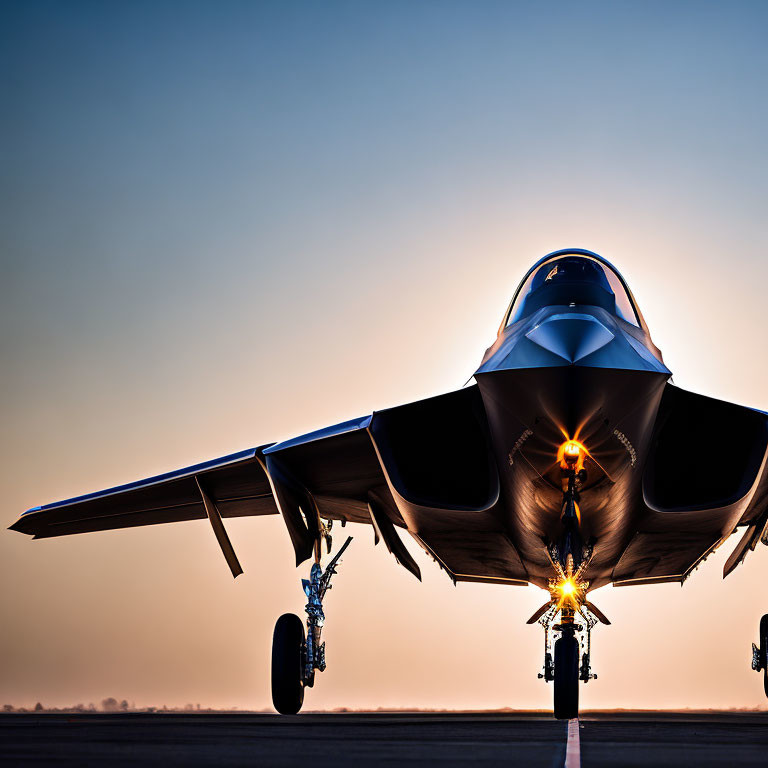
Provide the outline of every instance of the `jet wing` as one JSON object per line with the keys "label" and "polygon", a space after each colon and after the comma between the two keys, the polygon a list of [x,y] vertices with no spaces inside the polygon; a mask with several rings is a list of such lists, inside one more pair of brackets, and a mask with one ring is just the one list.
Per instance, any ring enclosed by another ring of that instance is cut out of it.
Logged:
{"label": "jet wing", "polygon": [[319,527],[319,518],[372,523],[365,500],[368,489],[385,483],[374,451],[364,430],[370,421],[368,417],[351,421],[278,444],[268,444],[142,480],[30,509],[12,525],[10,529],[40,538],[208,518],[234,575],[242,572],[223,525],[224,518],[282,513],[300,560],[310,557]]}
{"label": "jet wing", "polygon": [[206,518],[207,514],[198,481],[216,502],[221,518],[277,513],[267,478],[259,459],[263,447],[251,449],[181,469],[104,490],[33,508],[24,513],[10,529],[41,538],[80,533]]}
{"label": "jet wing", "polygon": [[400,539],[397,529],[407,528],[416,540],[454,579],[522,584],[528,579],[518,553],[504,531],[499,504],[499,482],[479,392],[475,385],[458,391],[382,411],[276,444],[268,444],[173,472],[29,510],[10,528],[39,538],[194,519],[209,519],[234,576],[242,571],[225,532],[223,520],[239,516],[281,514],[292,541],[297,565],[310,558],[324,534],[323,520],[372,524],[377,542],[380,538],[399,563],[420,578],[419,569]]}
{"label": "jet wing", "polygon": [[768,413],[707,397],[667,384],[662,400],[643,481],[643,497],[638,515],[639,525],[612,573],[614,585],[625,585],[685,580],[694,568],[741,526],[747,526],[746,533],[724,567],[724,576],[728,575],[756,545],[768,529]]}

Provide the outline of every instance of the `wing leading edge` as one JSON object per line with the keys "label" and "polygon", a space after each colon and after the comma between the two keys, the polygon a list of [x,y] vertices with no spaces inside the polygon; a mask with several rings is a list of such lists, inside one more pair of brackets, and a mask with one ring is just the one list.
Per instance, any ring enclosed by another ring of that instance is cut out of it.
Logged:
{"label": "wing leading edge", "polygon": [[80,533],[206,518],[205,504],[196,477],[215,501],[222,518],[277,513],[259,457],[262,446],[137,481],[30,509],[24,513],[10,528],[37,538],[43,538]]}

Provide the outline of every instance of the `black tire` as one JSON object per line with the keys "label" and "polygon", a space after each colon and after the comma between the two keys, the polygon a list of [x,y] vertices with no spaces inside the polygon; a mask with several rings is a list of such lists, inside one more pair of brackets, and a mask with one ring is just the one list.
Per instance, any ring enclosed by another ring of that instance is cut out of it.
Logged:
{"label": "black tire", "polygon": [[304,686],[302,680],[303,646],[305,638],[304,624],[296,614],[284,614],[277,620],[273,634],[271,680],[272,698],[275,709],[281,714],[297,714],[302,707],[304,695]]}
{"label": "black tire", "polygon": [[554,716],[558,719],[569,719],[578,717],[579,683],[579,642],[574,636],[562,636],[555,642],[554,651]]}
{"label": "black tire", "polygon": [[760,622],[759,639],[760,655],[762,662],[765,666],[763,671],[764,673],[764,691],[767,698],[768,696],[768,665],[765,664],[768,659],[768,614],[764,614]]}

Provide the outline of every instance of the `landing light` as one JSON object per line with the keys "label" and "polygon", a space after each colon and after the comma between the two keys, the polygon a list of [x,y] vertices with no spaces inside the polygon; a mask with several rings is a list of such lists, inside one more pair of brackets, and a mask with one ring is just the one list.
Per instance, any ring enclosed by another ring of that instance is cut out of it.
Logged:
{"label": "landing light", "polygon": [[576,440],[567,440],[560,446],[557,456],[558,461],[562,469],[574,469],[578,471],[583,468],[584,459],[587,453],[583,444]]}
{"label": "landing light", "polygon": [[565,444],[564,451],[564,456],[567,461],[576,461],[580,455],[581,451],[579,444],[574,441],[570,441]]}
{"label": "landing light", "polygon": [[549,579],[549,589],[552,602],[556,605],[558,610],[565,608],[579,611],[584,599],[589,586],[589,582],[583,580],[577,575],[568,575],[564,574],[558,579]]}

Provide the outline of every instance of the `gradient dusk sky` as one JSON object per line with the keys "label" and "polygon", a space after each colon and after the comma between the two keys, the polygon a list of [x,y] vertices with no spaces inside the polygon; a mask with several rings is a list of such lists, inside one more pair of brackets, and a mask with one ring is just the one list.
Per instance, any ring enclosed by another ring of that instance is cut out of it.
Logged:
{"label": "gradient dusk sky", "polygon": [[[460,387],[475,369],[521,276],[536,259],[556,248],[578,246],[602,253],[625,274],[677,385],[768,411],[768,344],[765,331],[768,282],[768,4],[760,2],[51,2],[0,3],[0,258],[2,262],[0,348],[2,522],[7,526],[31,506],[126,482]],[[208,524],[201,521],[32,542],[17,532],[0,532],[0,703],[72,705],[113,696],[144,704],[269,707],[269,649],[275,617],[304,607],[300,578],[282,521],[276,516],[227,522],[246,574],[233,582]],[[329,667],[307,697],[306,707],[551,707],[551,688],[535,678],[542,661],[542,629],[523,624],[546,597],[540,589],[451,583],[409,539],[425,579],[421,585],[374,542],[370,527],[348,526],[355,539],[326,602]],[[614,622],[594,632],[594,666],[600,678],[582,689],[582,707],[764,707],[761,679],[750,670],[750,647],[767,604],[768,551],[761,545],[725,583],[720,577],[730,541],[685,584],[598,590],[593,599]]]}

